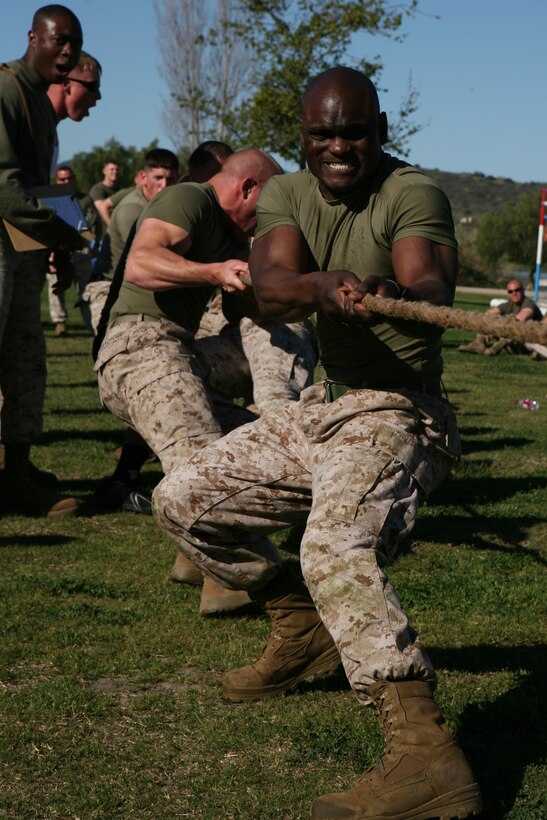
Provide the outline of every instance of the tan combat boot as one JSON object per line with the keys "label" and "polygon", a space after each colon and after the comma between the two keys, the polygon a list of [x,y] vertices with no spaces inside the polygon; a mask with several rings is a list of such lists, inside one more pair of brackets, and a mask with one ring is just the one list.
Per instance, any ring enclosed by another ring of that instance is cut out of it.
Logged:
{"label": "tan combat boot", "polygon": [[474,340],[467,344],[463,344],[458,346],[459,351],[477,354],[483,354],[487,351],[486,344],[486,336],[481,334],[477,334]]}
{"label": "tan combat boot", "polygon": [[485,355],[489,356],[493,356],[497,355],[508,346],[510,340],[501,338],[485,350]]}
{"label": "tan combat boot", "polygon": [[260,658],[253,664],[229,672],[223,679],[223,694],[225,698],[236,702],[256,700],[283,694],[295,688],[297,684],[313,676],[335,671],[340,663],[339,653],[330,635],[320,619],[310,595],[304,583],[283,568],[268,585],[259,591],[250,593],[252,600],[264,608],[272,619],[273,629]]}
{"label": "tan combat boot", "polygon": [[452,737],[433,698],[431,687],[427,682],[409,681],[395,683],[382,681],[370,687],[369,692],[377,708],[387,748],[383,758],[363,775],[355,788],[347,792],[328,794],[315,800],[312,807],[312,820],[340,818],[353,818],[357,820],[414,820],[462,818],[478,814],[483,810],[480,791],[464,755]]}
{"label": "tan combat boot", "polygon": [[219,614],[228,612],[232,613],[247,608],[252,605],[252,601],[246,591],[242,590],[231,590],[222,586],[209,577],[204,575],[203,580],[203,585],[200,602],[200,615],[207,616]]}
{"label": "tan combat boot", "polygon": [[202,573],[195,564],[191,561],[180,551],[177,556],[169,577],[174,582],[186,584],[194,586],[202,586],[204,579]]}

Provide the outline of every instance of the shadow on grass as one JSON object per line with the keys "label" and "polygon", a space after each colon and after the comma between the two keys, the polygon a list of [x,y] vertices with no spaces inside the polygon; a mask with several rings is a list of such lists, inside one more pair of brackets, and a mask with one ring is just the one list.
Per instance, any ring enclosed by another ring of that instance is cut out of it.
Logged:
{"label": "shadow on grass", "polygon": [[115,446],[119,446],[121,438],[123,434],[123,429],[113,430],[97,429],[75,430],[70,430],[59,429],[43,432],[38,442],[39,445],[46,445],[58,442],[63,442],[74,441],[83,439],[87,441],[91,440],[95,441],[111,443]]}
{"label": "shadow on grass", "polygon": [[89,381],[75,382],[70,382],[70,385],[60,382],[59,383],[53,382],[48,382],[47,386],[49,391],[52,388],[66,389],[68,386],[72,389],[81,388],[92,388],[97,389],[97,379],[90,379]]}
{"label": "shadow on grass", "polygon": [[[434,665],[444,669],[477,674],[509,670],[520,673],[519,684],[492,702],[469,705],[461,715],[458,735],[482,790],[485,803],[484,819],[503,818],[513,805],[521,789],[525,768],[531,764],[541,764],[545,751],[547,716],[545,706],[545,680],[547,672],[547,646],[509,646],[505,647],[485,645],[458,649],[447,647],[429,648]],[[518,816],[542,817],[540,805],[527,807],[528,814]]]}
{"label": "shadow on grass", "polygon": [[96,408],[90,408],[86,409],[82,408],[78,409],[66,409],[58,407],[52,407],[43,414],[57,417],[62,416],[93,416],[103,412],[103,410],[99,404]]}
{"label": "shadow on grass", "polygon": [[33,547],[55,547],[73,543],[80,540],[74,537],[57,534],[44,534],[42,535],[34,534],[32,535],[0,536],[0,548],[13,547],[20,547],[24,548]]}
{"label": "shadow on grass", "polygon": [[447,506],[485,503],[494,504],[501,501],[506,501],[519,494],[528,494],[535,491],[544,490],[547,486],[547,477],[541,476],[528,476],[517,478],[496,478],[491,476],[479,477],[462,476],[461,478],[454,476],[440,486],[427,501],[427,506]]}
{"label": "shadow on grass", "polygon": [[535,440],[531,438],[517,437],[504,437],[488,440],[481,440],[481,439],[469,441],[464,439],[462,442],[462,448],[464,457],[472,453],[484,451],[498,451],[510,447],[518,449],[527,445],[533,444]]}

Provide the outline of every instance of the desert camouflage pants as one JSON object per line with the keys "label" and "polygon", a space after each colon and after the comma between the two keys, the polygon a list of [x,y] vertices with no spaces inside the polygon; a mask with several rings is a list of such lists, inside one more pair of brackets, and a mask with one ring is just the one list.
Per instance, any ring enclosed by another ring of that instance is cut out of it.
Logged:
{"label": "desert camouflage pants", "polygon": [[277,322],[255,322],[246,316],[238,322],[227,322],[222,313],[221,296],[217,295],[209,303],[196,336],[196,352],[203,362],[208,372],[207,380],[212,389],[226,396],[246,398],[254,404],[260,413],[281,403],[298,400],[302,390],[312,384],[318,353],[315,330],[310,321],[288,324]]}
{"label": "desert camouflage pants", "polygon": [[282,406],[215,443],[164,478],[153,493],[154,507],[159,524],[186,556],[222,584],[231,588],[261,589],[276,573],[281,559],[266,537],[272,531],[308,521],[300,552],[304,577],[321,617],[339,649],[347,676],[358,698],[365,704],[369,685],[375,680],[434,679],[434,671],[383,568],[395,555],[399,542],[413,527],[419,503],[446,475],[460,450],[455,420],[448,402],[419,393],[353,390],[331,403],[326,403],[323,384],[306,389],[299,401]]}
{"label": "desert camouflage pants", "polygon": [[107,331],[95,365],[98,375],[101,400],[111,412],[138,432],[160,460],[164,473],[169,472],[193,454],[235,427],[255,419],[255,415],[231,402],[215,398],[205,384],[206,373],[205,364],[196,357],[191,334],[167,320],[156,321],[135,321],[117,324]]}
{"label": "desert camouflage pants", "polygon": [[313,328],[305,323],[287,326],[276,323],[258,325],[248,320],[225,325],[217,335],[197,339],[193,344],[191,334],[163,319],[159,322],[135,321],[115,325],[107,331],[97,362],[101,399],[111,412],[136,430],[160,459],[164,472],[226,433],[256,418],[255,414],[237,405],[232,399],[259,397],[261,409],[298,398],[303,388],[311,383],[316,356]]}
{"label": "desert camouflage pants", "polygon": [[40,296],[45,277],[47,251],[15,252],[4,230],[0,227],[0,441],[12,444],[32,443],[41,433],[46,381],[46,348],[40,313]]}
{"label": "desert camouflage pants", "polygon": [[[89,309],[86,304],[82,301],[83,294],[92,274],[91,261],[89,254],[76,251],[71,254],[71,260],[74,272],[74,284],[77,295],[75,306],[80,307],[81,312],[88,329],[90,329],[89,313]],[[54,288],[58,279],[55,274],[47,273],[48,302],[50,318],[54,324],[67,322],[68,314],[66,306],[66,292],[55,293]]]}
{"label": "desert camouflage pants", "polygon": [[87,311],[92,331],[96,336],[102,312],[107,299],[112,282],[109,280],[90,281],[83,290],[81,301]]}

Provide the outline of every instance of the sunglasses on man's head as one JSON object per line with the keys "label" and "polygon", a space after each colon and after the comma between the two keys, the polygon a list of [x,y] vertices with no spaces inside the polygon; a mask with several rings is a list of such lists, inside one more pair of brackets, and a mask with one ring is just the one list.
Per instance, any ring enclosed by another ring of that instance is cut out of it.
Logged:
{"label": "sunglasses on man's head", "polygon": [[520,288],[511,289],[507,289],[507,293],[510,294],[522,292],[522,287],[518,287]]}
{"label": "sunglasses on man's head", "polygon": [[88,90],[92,92],[96,92],[100,90],[100,80],[93,81],[89,81],[76,78],[72,77],[67,77],[68,82],[76,82],[84,86]]}

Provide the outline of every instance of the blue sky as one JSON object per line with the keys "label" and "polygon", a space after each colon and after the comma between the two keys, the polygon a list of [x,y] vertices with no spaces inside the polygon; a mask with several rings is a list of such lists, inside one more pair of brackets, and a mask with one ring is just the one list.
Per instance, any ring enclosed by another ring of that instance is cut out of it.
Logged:
{"label": "blue sky", "polygon": [[[547,0],[521,0],[516,4],[494,0],[422,0],[418,15],[404,24],[406,39],[401,45],[380,37],[361,36],[355,43],[356,52],[368,56],[381,55],[385,68],[380,82],[382,107],[389,113],[396,112],[406,89],[410,73],[420,96],[417,120],[426,126],[410,143],[410,160],[424,167],[457,172],[480,172],[524,182],[533,181],[547,183]],[[163,129],[161,112],[166,93],[159,69],[161,40],[158,36],[152,0],[64,0],[82,21],[85,48],[96,56],[103,65],[103,99],[83,123],[62,122],[59,129],[62,160],[115,137],[123,144],[142,147],[157,137],[163,147],[173,148],[176,142]],[[33,13],[41,5],[40,0],[16,0],[9,4],[9,14],[4,14],[0,31],[0,59],[7,60],[22,56]]]}

